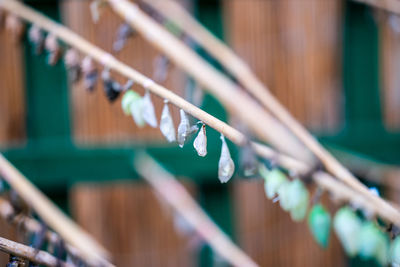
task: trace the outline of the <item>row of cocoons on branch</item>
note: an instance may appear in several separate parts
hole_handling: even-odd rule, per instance
[[[168,142],[177,142],[181,148],[190,135],[198,131],[197,137],[194,139],[193,145],[199,156],[204,157],[207,155],[207,143],[206,126],[202,122],[200,128],[196,125],[191,125],[189,118],[184,110],[180,109],[180,122],[176,131],[169,107],[168,100],[164,100],[164,105],[159,124],[156,117],[154,107],[149,89],[154,83],[152,80],[148,79],[144,85],[145,91],[144,97],[132,89],[134,82],[130,79],[123,85],[112,79],[108,68],[105,66],[101,74],[105,95],[110,102],[113,102],[123,93],[121,104],[123,110],[126,115],[131,115],[138,127],[144,127],[146,124],[154,128],[159,127]],[[87,56],[81,62],[79,54],[76,50],[71,48],[67,50],[64,56],[64,62],[67,68],[71,80],[75,82],[82,78],[84,87],[89,91],[93,91],[99,78],[98,71],[92,59]],[[37,25],[32,25],[27,36],[33,45],[35,54],[39,54],[45,49],[48,53],[48,64],[55,65],[62,54],[61,49],[56,37],[50,33],[44,38],[44,33]],[[221,182],[225,183],[232,177],[235,167],[224,137],[221,133],[222,148],[218,166],[218,177]]]
[[[363,219],[361,215],[348,206],[344,206],[337,211],[333,219],[333,228],[345,251],[349,256],[353,257],[357,255],[366,260],[374,260],[381,265],[385,266],[391,262],[395,267],[400,265],[400,236],[394,237],[392,241],[386,230],[382,230],[383,227],[379,223]],[[310,200],[309,193],[304,183],[299,179],[290,180],[286,174],[280,170],[276,168],[269,170],[262,165],[260,168],[260,174],[264,180],[265,193],[268,199],[273,199],[279,202],[282,209],[290,213],[292,219],[298,222],[304,220],[307,215]],[[311,232],[314,238],[319,245],[325,248],[328,246],[332,221],[331,215],[322,204],[318,203],[312,206],[308,213],[308,224]]]
[[[194,140],[193,145],[199,156],[204,157],[207,155],[207,142],[206,127],[204,123],[202,123],[200,129],[195,125],[191,125],[187,114],[180,108],[180,122],[176,131],[167,100],[164,100],[164,106],[161,115],[159,126],[162,133],[164,135],[168,142],[178,142],[179,146],[183,147],[188,137],[197,130],[199,132]],[[121,102],[125,115],[132,115],[135,122],[139,127],[142,127],[146,124],[154,128],[158,127],[153,104],[151,100],[150,92],[147,89],[143,97],[133,90],[128,90],[124,95]],[[221,133],[222,148],[218,166],[218,178],[222,183],[226,183],[233,175],[235,167],[224,137]]]

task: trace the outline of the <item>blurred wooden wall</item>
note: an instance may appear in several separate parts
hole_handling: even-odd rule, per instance
[[[279,203],[274,203],[266,198],[264,190],[263,181],[259,180],[237,180],[234,184],[233,190],[236,232],[238,237],[238,242],[243,249],[261,266],[286,266],[297,267],[308,266],[322,266],[326,267],[345,266],[345,257],[341,247],[332,230],[331,239],[328,248],[325,250],[318,246],[311,236],[306,220],[300,224],[292,221],[289,214],[281,209]]]
[[[78,223],[102,243],[112,254],[115,266],[195,266],[197,261],[190,245],[189,239],[179,234],[175,227],[173,213],[169,206],[165,206],[159,201],[149,185],[140,183],[124,182],[116,182],[110,185],[84,184],[75,187],[71,192],[72,212]],[[193,185],[187,184],[186,186],[193,194],[195,191]]]
[[[334,0],[309,0],[305,1],[291,0],[281,0],[277,1],[269,0],[225,0],[224,4],[227,40],[238,54],[243,58],[283,104],[287,107],[294,116],[312,130],[319,132],[330,132],[339,130],[341,119],[341,38],[342,2]]]
[[[130,116],[125,116],[121,108],[120,99],[111,104],[106,100],[101,83],[99,83],[94,92],[90,93],[85,92],[80,83],[76,86],[71,86],[71,93],[70,97],[72,112],[73,130],[75,138],[79,143],[114,143],[148,141],[154,141],[165,142],[161,134],[159,129],[154,129],[148,126],[142,129],[137,127]],[[62,1],[62,7],[64,23],[83,37],[97,45],[106,51],[112,52],[112,46],[115,39],[117,30],[122,20],[108,8],[105,8],[98,23],[93,24],[90,14],[90,1],[72,0],[67,1]],[[160,54],[139,35],[130,38],[121,52],[114,54],[118,59],[149,77],[153,77],[154,65],[154,60]],[[167,80],[163,85],[182,96],[185,83],[185,76],[175,68],[171,68]],[[157,118],[160,118],[162,108],[163,104],[161,99],[153,95],[152,99],[155,105]],[[175,119],[175,124],[179,124],[179,110],[171,106],[170,107]],[[125,79],[118,75],[113,75],[119,81],[125,83]],[[143,89],[135,85],[134,89],[143,95]]]
[[[400,128],[400,74],[399,76],[400,68],[400,17],[377,9],[372,12],[375,12],[380,31],[380,65],[382,104],[385,127],[390,131],[398,131]]]
[[[0,147],[15,145],[19,144],[24,141],[25,135],[25,108],[24,73],[24,67],[22,57],[22,52],[20,44],[14,42],[10,33],[1,28],[0,31],[0,104],[0,120],[1,124],[0,131]]]

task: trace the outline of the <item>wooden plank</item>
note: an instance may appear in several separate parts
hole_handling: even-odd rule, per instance
[[[22,239],[23,235],[20,233],[21,234],[17,234],[17,229],[2,219],[0,219],[0,236],[8,239],[21,242],[26,241]],[[5,253],[1,252],[0,253],[0,265],[5,267],[9,260],[9,255]]]
[[[380,13],[379,19],[380,47],[380,63],[382,71],[381,72],[381,88],[383,113],[384,117],[383,120],[386,127],[389,131],[397,131],[400,127],[400,78],[397,71],[400,69],[400,19],[398,16],[394,15]]]
[[[9,32],[4,30],[0,30],[0,41],[1,45],[0,54],[0,117],[1,124],[0,131],[0,146],[6,146],[17,145],[24,141],[26,133],[25,124],[24,74],[23,67],[21,46],[13,42],[12,37]]]
[[[174,219],[170,208],[161,204],[154,193],[150,186],[138,182],[134,183],[126,181],[107,184],[80,184],[74,187],[71,192],[71,205],[73,214],[79,223],[106,246],[111,251],[116,266],[194,266],[196,260],[187,238],[177,233],[174,227]],[[190,192],[194,192],[193,187],[189,185]]]
[[[280,208],[279,203],[274,203],[265,197],[262,180],[236,180],[233,186],[236,221],[238,241],[241,247],[257,262],[262,266],[323,266],[327,267],[332,266],[346,266],[346,261],[340,245],[333,233],[328,247],[326,250],[321,249],[313,239],[307,225],[306,221],[300,223],[296,223],[291,220],[289,214],[285,212]]]
[[[279,1],[239,0],[225,0],[226,29],[230,44],[239,55],[245,59],[263,83],[268,84],[273,92],[282,103],[299,120],[312,130],[331,132],[339,129],[341,121],[341,110],[340,101],[341,88],[340,84],[341,74],[341,26],[342,6],[340,1],[328,1],[310,0],[306,1],[286,0]]]

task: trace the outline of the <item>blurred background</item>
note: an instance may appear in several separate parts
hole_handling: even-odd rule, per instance
[[[123,116],[119,100],[112,104],[106,101],[101,84],[92,93],[86,92],[81,84],[69,85],[64,65],[61,61],[54,67],[47,66],[45,55],[35,56],[27,40],[15,45],[6,31],[0,31],[0,148],[7,158],[112,253],[117,266],[227,266],[224,262],[162,203],[147,184],[139,178],[132,165],[135,150],[144,148],[170,171],[179,178],[216,223],[246,252],[262,266],[343,266],[347,264],[374,265],[346,258],[334,234],[327,249],[320,248],[313,240],[305,222],[293,223],[290,218],[279,206],[266,199],[261,179],[242,178],[239,170],[229,184],[221,185],[217,177],[220,142],[218,132],[208,130],[208,155],[205,159],[197,157],[190,142],[182,149],[165,141],[159,130],[148,127],[139,130],[130,117]],[[378,186],[384,196],[394,201],[400,201],[400,179],[396,179],[398,173],[400,136],[400,18],[390,13],[348,0],[177,0],[194,14],[197,19],[217,36],[226,42],[241,56],[291,113],[358,176],[370,185]],[[94,24],[90,16],[90,1],[76,0],[28,0],[29,5],[68,26],[79,34],[107,51],[111,51],[118,27],[123,21],[106,7],[98,23]],[[138,34],[129,40],[125,47],[116,57],[149,77],[153,77],[155,60],[161,55]],[[163,85],[181,96],[187,96],[194,84],[182,71],[172,65]],[[201,108],[226,122],[230,117],[211,95],[205,95]],[[17,234],[1,221],[0,235],[11,238]],[[158,118],[162,108],[162,99],[153,96]],[[176,127],[179,122],[179,110],[171,106]],[[238,162],[238,150],[230,145],[232,156]],[[208,60],[219,67],[203,50],[197,49]],[[134,89],[143,94],[143,89],[136,85]],[[115,75],[121,83],[125,80]]]

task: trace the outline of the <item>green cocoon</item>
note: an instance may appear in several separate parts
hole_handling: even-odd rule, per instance
[[[279,201],[280,205],[283,210],[288,211],[290,210],[290,196],[289,198],[290,181],[286,180],[280,186],[278,192],[279,197]]]
[[[283,172],[278,169],[274,169],[269,172],[268,173],[266,177],[264,177],[265,181],[265,189],[267,198],[271,199],[277,194],[279,189],[281,185],[288,181],[287,177],[286,176]]]
[[[391,251],[390,249],[391,257],[391,261],[396,264],[400,265],[400,236],[397,236],[393,242],[391,246]]]
[[[311,232],[313,236],[319,245],[325,248],[328,246],[330,234],[331,217],[327,210],[320,204],[316,204],[318,205],[314,205],[309,214],[308,219],[308,224]]]
[[[259,171],[259,173],[264,180],[266,182],[268,178],[268,175],[270,172],[265,166],[264,164],[260,164],[258,169]]]
[[[121,102],[122,108],[125,114],[127,115],[131,115],[131,105],[139,100],[141,100],[141,96],[136,92],[132,90],[129,90],[124,94]]]
[[[291,216],[291,218],[295,221],[301,221],[305,218],[307,211],[309,199],[309,194],[307,189],[302,181],[298,179],[291,181],[287,194],[288,193],[289,208]]]
[[[360,218],[348,207],[342,207],[336,214],[334,218],[334,223],[333,221],[335,231],[344,248],[344,249],[349,256],[355,256],[358,251],[358,239],[361,227],[362,227],[362,222]]]
[[[389,242],[388,238],[374,223],[370,222],[365,222],[360,231],[358,239],[358,249],[360,257],[364,259],[374,259],[382,265],[384,266],[387,265],[389,256],[388,254],[389,248]]]

